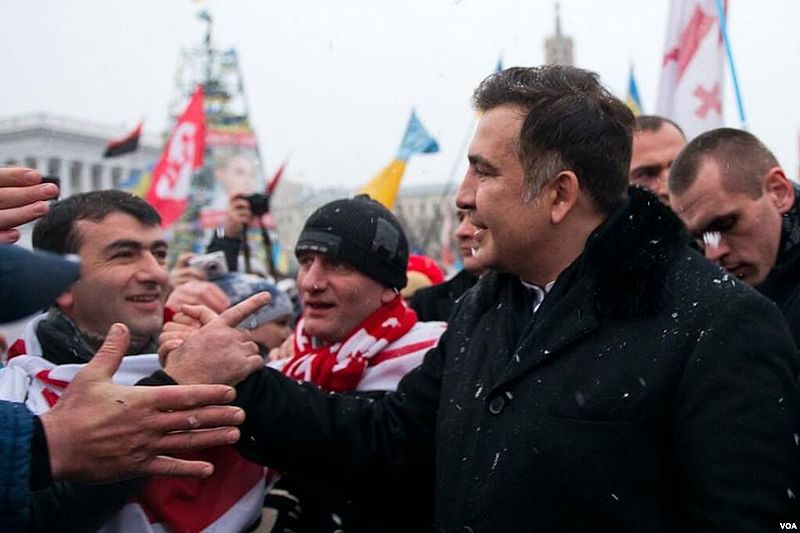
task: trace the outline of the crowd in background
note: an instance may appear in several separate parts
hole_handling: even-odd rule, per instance
[[[366,196],[330,201],[308,217],[294,247],[299,269],[292,279],[275,279],[251,257],[245,235],[254,218],[249,200],[232,191],[223,223],[202,254],[182,254],[170,269],[159,213],[143,199],[121,191],[94,191],[54,201],[58,188],[28,169],[0,168],[0,284],[4,322],[31,316],[20,339],[5,339],[6,365],[0,374],[0,457],[6,457],[0,483],[4,530],[201,531],[569,531],[587,527],[626,531],[773,530],[800,517],[800,355],[800,214],[796,189],[768,148],[746,131],[722,127],[687,140],[678,124],[658,116],[635,117],[589,73],[572,67],[510,68],[485,79],[473,98],[481,117],[469,151],[469,166],[456,199],[459,222],[454,234],[465,269],[448,279],[433,259],[411,252],[402,226],[390,210]],[[105,410],[105,419],[79,429],[88,441],[81,464],[65,470],[59,449],[74,455],[71,435],[53,431],[52,415],[73,421],[81,409]],[[146,414],[145,407],[125,410],[138,392],[151,410],[158,392],[175,391],[162,419],[134,444],[111,445]],[[21,223],[37,219],[32,238],[36,254],[13,247]]]

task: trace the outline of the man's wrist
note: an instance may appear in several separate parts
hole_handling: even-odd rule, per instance
[[[39,448],[39,453],[45,452],[45,457],[43,460],[47,461],[47,470],[50,474],[51,480],[56,479],[64,479],[67,461],[63,461],[64,456],[69,454],[70,438],[65,439],[61,437],[60,425],[49,411],[36,417],[41,430],[39,446],[44,446]],[[36,452],[32,448],[32,455]],[[31,445],[36,445],[33,441]],[[33,464],[32,466],[32,476],[33,474]],[[37,467],[38,470],[43,467]]]
[[[35,416],[33,420],[33,431],[31,443],[30,491],[33,491],[45,488],[52,484],[53,478],[47,440],[43,424],[39,416]]]

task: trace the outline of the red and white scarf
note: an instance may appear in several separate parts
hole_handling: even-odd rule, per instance
[[[437,343],[446,326],[444,322],[418,322],[416,313],[405,305],[399,294],[392,302],[384,305],[358,325],[343,341],[313,348],[312,339],[304,330],[304,319],[299,320],[294,337],[294,355],[281,369],[284,374],[295,379],[311,382],[328,391],[374,390],[394,390],[403,375],[420,364],[425,353]]]
[[[147,481],[134,500],[125,505],[100,531],[105,532],[150,532],[243,531],[260,517],[265,490],[264,468],[242,458],[233,446],[224,446],[203,451],[181,454],[181,458],[210,461],[215,467],[214,473],[207,479],[155,478]],[[18,353],[0,372],[0,399],[25,403],[30,410],[38,415],[52,407],[77,373],[83,368],[83,364],[55,365],[41,357],[40,346],[34,332],[36,325],[45,315],[29,323],[24,337],[15,343]],[[117,383],[132,385],[160,368],[157,354],[125,356],[113,380]]]

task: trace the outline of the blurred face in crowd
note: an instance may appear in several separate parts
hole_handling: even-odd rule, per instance
[[[292,331],[289,325],[291,319],[290,315],[277,320],[263,323],[252,329],[248,330],[250,338],[260,346],[266,353],[273,348],[278,348],[283,342],[287,338],[291,335]]]
[[[128,213],[114,212],[99,221],[79,220],[74,223],[81,237],[81,244],[78,252],[81,262],[81,276],[72,286],[70,290],[59,298],[58,303],[63,312],[72,318],[82,331],[98,336],[105,336],[112,323],[119,322],[126,324],[131,333],[132,343],[145,342],[158,333],[162,325],[164,301],[167,294],[168,280],[166,266],[167,246],[159,226],[145,226]]]
[[[236,194],[250,194],[256,191],[256,171],[254,159],[245,154],[236,154],[228,158],[225,163],[215,169],[215,176],[229,196]]]
[[[773,168],[763,178],[763,187],[760,197],[754,198],[748,194],[731,190],[726,184],[716,160],[706,157],[699,167],[696,179],[692,185],[680,195],[670,194],[671,205],[698,241],[708,259],[715,262],[748,284],[755,285],[762,283],[775,264],[779,248],[783,214],[790,209],[794,201],[793,188],[779,167]]]
[[[483,270],[477,259],[473,254],[473,250],[475,247],[475,237],[476,227],[472,224],[466,211],[459,210],[457,216],[458,216],[459,224],[455,231],[455,237],[458,243],[459,250],[465,270],[472,273],[479,273]]]
[[[383,305],[393,300],[396,296],[395,291],[370,278],[347,263],[320,253],[307,252],[298,256],[299,266],[297,283],[302,305],[305,329],[308,334],[327,344],[333,343],[343,340],[359,324]]]
[[[669,198],[667,186],[667,177],[672,163],[686,144],[686,141],[680,131],[671,124],[664,122],[658,130],[653,131],[645,130],[634,133],[633,141],[629,183],[649,189],[661,199],[663,203],[669,204]]]
[[[542,202],[530,198],[529,189],[525,182],[523,169],[517,153],[517,146],[524,115],[518,108],[506,104],[491,109],[482,114],[469,149],[469,166],[456,198],[458,207],[469,212],[469,221],[475,228],[473,235],[473,255],[482,267],[524,276],[526,281],[543,284],[549,281],[536,279],[536,272],[527,272],[531,258],[541,248],[545,235],[550,229],[549,212]]]

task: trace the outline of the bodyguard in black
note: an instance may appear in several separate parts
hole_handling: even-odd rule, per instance
[[[730,128],[718,128],[699,135],[686,146],[675,161],[670,171],[669,184],[671,205],[696,237],[707,258],[715,262],[771,299],[780,307],[790,326],[796,342],[800,346],[800,207],[798,203],[798,188],[790,181],[769,149],[749,132]]]
[[[539,68],[512,68],[488,77],[475,92],[476,107],[483,112],[469,151],[470,165],[456,200],[476,226],[476,254],[490,272],[457,305],[445,335],[418,368],[403,378],[397,391],[376,402],[328,395],[264,369],[239,384],[237,401],[248,411],[239,447],[247,457],[284,470],[325,477],[346,476],[362,485],[418,488],[426,484],[435,490],[435,531],[774,531],[781,522],[797,522],[800,485],[800,393],[797,382],[800,361],[788,329],[775,305],[691,250],[679,220],[653,196],[643,191],[626,192],[633,117],[624,105],[602,88],[593,74],[569,67],[551,66]]]

